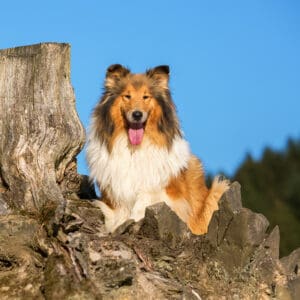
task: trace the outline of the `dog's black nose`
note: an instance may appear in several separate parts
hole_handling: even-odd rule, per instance
[[[140,111],[137,110],[132,112],[132,116],[135,121],[140,121],[143,115],[144,114]]]

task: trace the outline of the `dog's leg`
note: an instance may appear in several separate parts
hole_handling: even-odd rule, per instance
[[[145,214],[146,207],[150,206],[157,203],[161,202],[164,200],[160,197],[160,193],[158,192],[153,192],[151,193],[140,193],[137,198],[137,200],[131,212],[131,214],[130,219],[134,219],[136,222],[144,218]]]
[[[166,202],[189,227],[194,234],[203,234],[207,232],[208,226],[214,210],[218,210],[218,202],[225,191],[227,191],[229,187],[229,181],[225,180],[220,180],[219,176],[214,179],[211,189],[209,190],[206,186],[203,168],[201,162],[194,156],[192,156],[189,162],[187,169],[183,170],[177,177],[171,179],[166,189],[166,195],[169,197]]]
[[[127,207],[118,207],[118,206],[114,208],[109,207],[104,201],[98,201],[98,200],[93,202],[96,207],[100,208],[104,215],[105,219],[105,226],[107,231],[109,232],[113,232],[114,230],[128,219],[129,219],[129,211]]]

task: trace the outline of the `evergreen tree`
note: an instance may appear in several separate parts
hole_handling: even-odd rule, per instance
[[[281,236],[281,255],[286,255],[297,247],[300,247],[300,141],[295,141],[289,138],[286,148],[282,151],[275,151],[269,148],[265,149],[261,159],[256,161],[248,153],[244,161],[233,176],[233,180],[239,181],[242,187],[242,191],[243,205],[266,216],[270,222],[270,226],[272,229],[275,225],[279,225]]]

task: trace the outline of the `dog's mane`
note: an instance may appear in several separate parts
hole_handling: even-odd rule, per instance
[[[155,88],[151,88],[150,86],[150,90],[153,96],[162,110],[162,115],[158,123],[158,130],[166,136],[167,144],[168,148],[170,148],[173,140],[175,136],[182,136],[176,112],[176,108],[171,96],[170,91],[165,89],[166,90],[162,90]]]

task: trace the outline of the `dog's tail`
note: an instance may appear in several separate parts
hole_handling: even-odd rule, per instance
[[[211,188],[210,187],[209,193],[206,199],[207,206],[208,206],[215,210],[218,210],[218,203],[222,196],[230,187],[230,181],[226,179],[222,176],[216,176],[213,181]]]
[[[212,185],[205,200],[204,201],[203,205],[198,213],[197,219],[197,225],[195,226],[191,226],[194,228],[191,228],[193,233],[198,235],[207,233],[209,223],[212,217],[214,211],[218,210],[218,203],[224,193],[229,189],[230,185],[230,181],[226,179],[223,178],[223,176],[216,176],[213,181]]]

